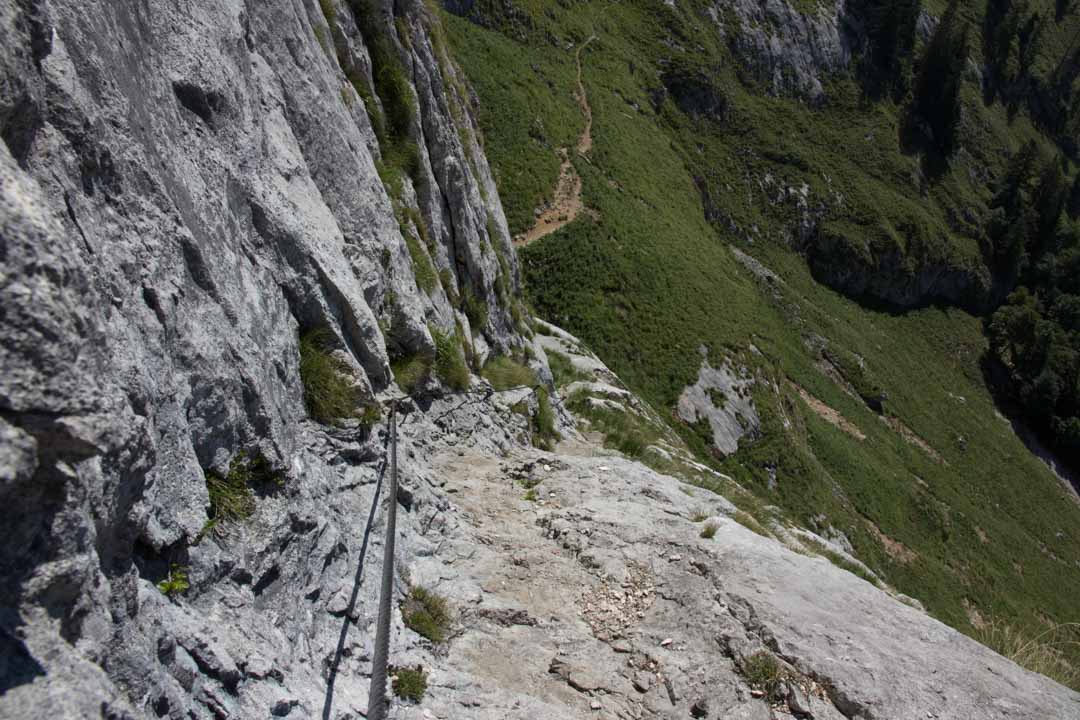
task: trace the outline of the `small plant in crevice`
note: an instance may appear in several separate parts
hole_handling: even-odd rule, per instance
[[[427,687],[427,675],[421,664],[411,668],[391,666],[388,671],[392,679],[392,690],[397,697],[413,703],[419,703],[425,694]]]
[[[462,306],[461,309],[469,320],[470,326],[474,333],[481,332],[483,328],[487,325],[489,314],[489,310],[485,300],[477,296],[472,288],[466,285],[460,294]]]
[[[173,563],[166,578],[161,581],[157,584],[157,588],[170,599],[182,594],[189,589],[190,585],[186,568],[178,564]]]
[[[205,476],[210,505],[208,513],[208,520],[196,540],[196,544],[209,532],[223,528],[226,524],[245,520],[253,514],[256,508],[255,488],[273,490],[281,487],[285,481],[284,475],[275,469],[262,454],[250,456],[244,451],[238,451],[229,464],[229,468],[224,476],[213,470],[206,471]]]
[[[700,537],[704,539],[712,539],[715,535],[719,528],[719,524],[714,520],[709,520],[704,525],[700,533]]]
[[[413,586],[401,607],[402,618],[405,626],[434,643],[440,643],[447,639],[451,621],[451,615],[447,600],[433,591],[421,586]]]
[[[427,244],[427,230],[422,218],[413,208],[407,208],[399,213],[399,229],[405,241],[412,262],[415,281],[420,290],[430,295],[439,284],[439,277],[436,271],[431,258],[422,243]],[[415,228],[415,233],[409,227]]]
[[[356,417],[363,402],[361,388],[353,381],[350,364],[333,354],[334,337],[329,329],[321,326],[301,335],[299,344],[300,358],[300,372],[304,393],[304,401],[309,414],[313,419],[325,424],[331,424],[338,419]]]
[[[404,392],[411,395],[421,388],[430,376],[433,366],[433,357],[427,353],[410,353],[396,356],[391,359],[391,368],[395,381]]]
[[[442,383],[454,390],[459,391],[467,388],[470,380],[470,374],[465,360],[462,343],[455,332],[443,331],[433,326],[429,328],[435,347],[434,368],[437,376]]]
[[[536,490],[533,488],[529,488],[523,497],[524,500],[530,502],[535,502],[539,499]]]
[[[764,692],[767,699],[772,702],[778,699],[782,685],[786,678],[786,673],[777,658],[771,653],[765,650],[761,650],[743,659],[740,664],[741,673],[751,687]]]

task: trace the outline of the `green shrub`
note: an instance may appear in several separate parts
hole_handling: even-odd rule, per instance
[[[465,360],[468,367],[475,368],[476,364],[476,357],[475,348],[471,337],[465,331],[459,319],[455,318],[455,329],[463,351],[465,354]]]
[[[538,499],[538,497],[535,489],[529,488],[524,496],[524,500],[531,502],[536,502]]]
[[[401,609],[404,624],[410,629],[433,642],[438,643],[446,639],[451,621],[451,617],[448,604],[446,599],[432,591],[420,586],[413,586]]]
[[[645,452],[646,447],[660,439],[660,433],[642,417],[627,407],[621,410],[591,404],[584,392],[576,392],[571,396],[568,405],[572,411],[588,420],[593,427],[603,433],[605,438],[604,446],[618,450],[627,456],[648,461],[654,455]]]
[[[519,387],[532,387],[536,385],[537,380],[534,372],[529,368],[507,356],[500,356],[491,359],[483,367],[481,374],[498,391]]]
[[[436,375],[442,383],[454,390],[464,390],[469,386],[470,374],[464,358],[461,343],[456,333],[445,332],[432,326],[430,330],[435,346],[435,369]]]
[[[182,594],[189,589],[190,585],[187,573],[186,568],[174,563],[171,566],[167,578],[158,583],[157,587],[162,593],[171,598],[175,597]]]
[[[404,700],[414,703],[419,703],[426,691],[427,685],[427,676],[422,666],[418,665],[414,668],[402,668],[391,666],[389,670],[392,678],[392,688],[395,695]]]
[[[703,527],[700,533],[700,537],[706,539],[710,539],[714,537],[719,528],[719,523],[713,520],[709,520]]]
[[[300,373],[304,391],[305,404],[311,417],[321,423],[330,424],[339,418],[355,417],[363,400],[360,387],[352,381],[351,368],[348,363],[332,354],[331,350],[334,335],[326,328],[317,328],[302,335],[300,339]]]

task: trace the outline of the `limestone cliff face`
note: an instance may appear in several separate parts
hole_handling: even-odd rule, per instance
[[[285,459],[295,444],[289,429],[303,413],[297,369],[297,334],[313,327],[328,326],[369,396],[389,386],[388,353],[431,350],[430,326],[469,328],[469,319],[448,300],[469,293],[489,308],[479,343],[504,349],[516,342],[508,300],[496,296],[501,252],[514,289],[518,277],[497,195],[466,114],[456,123],[443,80],[454,68],[436,59],[417,6],[403,9],[396,23],[388,5],[372,12],[407,74],[417,110],[407,132],[420,157],[398,200],[391,200],[375,168],[386,164],[356,88],[370,87],[370,62],[348,7],[330,2],[332,28],[316,3],[295,1],[267,3],[20,3],[5,10],[4,139],[22,170],[7,165],[39,198],[59,240],[36,249],[45,264],[64,263],[83,285],[75,302],[96,316],[94,349],[107,369],[97,377],[116,381],[122,398],[146,424],[147,438],[157,457],[148,484],[152,508],[145,540],[159,548],[198,531],[203,518],[190,508],[203,499],[188,481],[227,461],[232,449],[257,440],[269,459]],[[421,234],[391,204],[418,209],[430,257],[442,277],[428,292],[420,288],[402,232]],[[16,412],[31,409],[18,394],[9,401]]]
[[[298,335],[324,327],[369,398],[393,389],[389,357],[432,351],[431,327],[473,337],[477,358],[521,344],[510,315],[519,277],[503,213],[454,67],[428,31],[432,21],[422,3],[293,0],[135,3],[22,0],[0,6],[0,171],[2,175],[0,406],[3,441],[1,498],[7,509],[1,540],[4,690],[43,676],[55,683],[60,716],[94,715],[117,698],[147,698],[179,713],[192,683],[161,679],[140,664],[158,652],[141,595],[171,562],[190,562],[207,584],[243,564],[243,544],[205,565],[189,547],[207,521],[206,470],[225,471],[237,453],[260,454],[289,476],[283,494],[320,494],[343,476],[328,465],[342,460],[313,455],[299,374]],[[404,77],[396,98],[381,97],[369,42],[380,42],[381,61]],[[390,116],[390,101],[410,110],[397,117],[394,158],[370,119]],[[66,693],[56,667],[86,674],[86,691]],[[365,11],[363,34],[353,12]]]

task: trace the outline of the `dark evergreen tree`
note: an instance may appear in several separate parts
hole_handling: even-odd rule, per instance
[[[969,40],[967,23],[957,14],[957,1],[953,0],[930,40],[923,57],[919,72],[914,101],[914,113],[923,125],[931,143],[942,156],[949,156],[955,150],[956,134],[961,115],[961,90],[964,71],[967,59]]]
[[[1043,166],[1035,192],[1034,201],[1037,218],[1034,241],[1035,251],[1040,254],[1051,247],[1056,229],[1067,199],[1068,191],[1067,182],[1057,158],[1053,158]]]
[[[1074,220],[1080,219],[1080,172],[1078,172],[1073,181],[1067,204],[1067,212],[1069,217]]]
[[[891,92],[896,96],[902,96],[910,89],[917,20],[921,9],[921,0],[869,0],[863,8],[860,14],[866,32],[867,44],[866,54],[863,60],[863,73],[868,90],[875,95]]]

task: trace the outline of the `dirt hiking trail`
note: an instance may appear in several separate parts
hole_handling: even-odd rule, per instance
[[[573,221],[585,209],[581,199],[582,181],[573,165],[572,160],[567,148],[559,148],[558,153],[562,160],[559,177],[555,188],[553,202],[541,211],[532,228],[515,238],[515,245],[523,246],[548,235]],[[576,146],[576,153],[583,156],[590,151],[592,144],[591,133],[592,115],[582,80],[581,53],[597,36],[592,35],[576,50],[577,84],[575,96],[585,120],[585,124]]]

